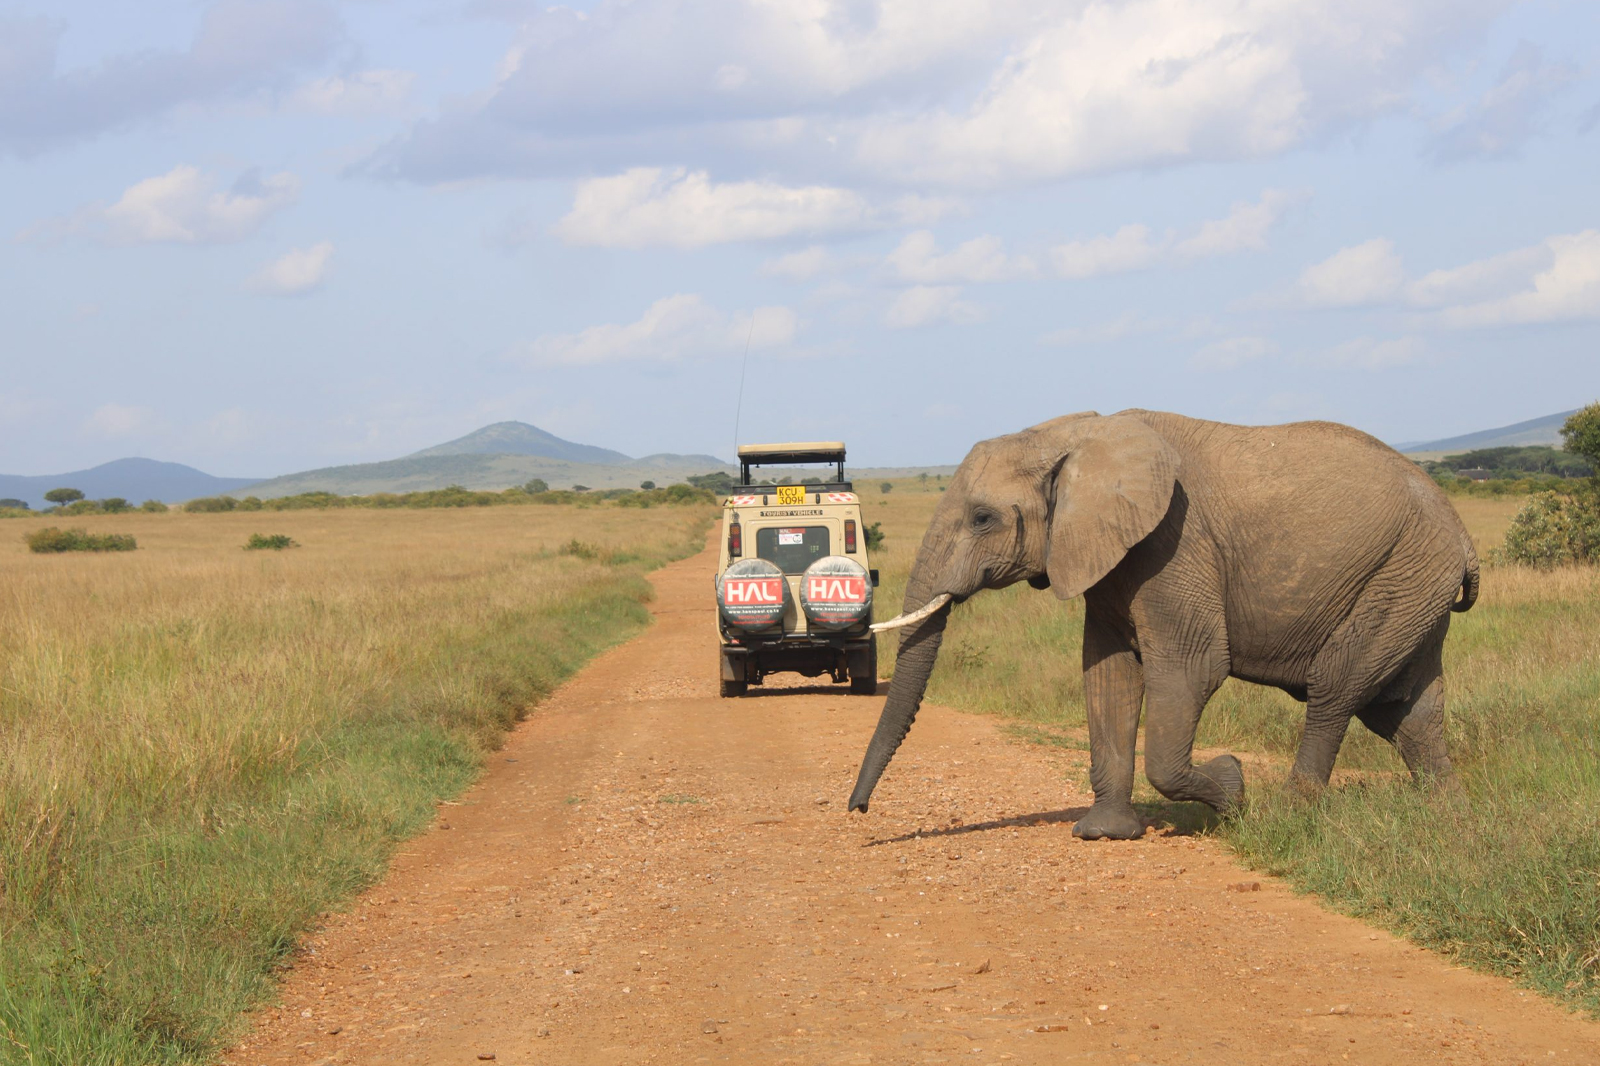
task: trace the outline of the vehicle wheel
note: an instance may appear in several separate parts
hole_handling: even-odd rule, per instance
[[[877,694],[877,657],[876,638],[874,637],[867,654],[852,661],[850,675],[850,690],[852,694],[869,696]],[[857,664],[861,664],[863,668],[857,670]]]

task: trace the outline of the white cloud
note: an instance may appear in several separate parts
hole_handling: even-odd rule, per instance
[[[1209,371],[1222,371],[1233,370],[1272,354],[1278,349],[1271,340],[1257,336],[1240,336],[1213,342],[1202,347],[1190,358],[1190,365],[1195,369]]]
[[[1490,278],[1515,289],[1495,298],[1483,299],[1445,308],[1439,314],[1439,322],[1450,327],[1492,326],[1600,318],[1600,230],[1591,229],[1572,234],[1552,236],[1533,248],[1496,257],[1449,272],[1437,272],[1424,278],[1422,284],[1442,273],[1487,285]],[[1519,267],[1523,277],[1516,278]]]
[[[84,430],[97,436],[109,438],[126,437],[154,427],[157,422],[157,415],[150,408],[109,403],[96,408],[83,422]]]
[[[1412,337],[1379,339],[1363,336],[1335,346],[1307,359],[1307,362],[1336,367],[1348,367],[1375,370],[1421,362],[1429,357],[1427,346],[1419,339]]]
[[[723,355],[743,351],[747,343],[752,350],[784,348],[792,344],[799,324],[793,309],[781,306],[760,307],[752,311],[729,314],[712,307],[695,294],[678,294],[655,301],[636,322],[593,326],[576,333],[544,335],[515,354],[515,359],[533,365],[592,365],[626,361],[675,362],[698,356]]]
[[[839,260],[823,246],[813,245],[805,249],[774,258],[762,264],[760,271],[764,276],[778,277],[801,282],[810,280],[824,273],[834,272],[839,266]]]
[[[913,328],[940,322],[963,325],[981,321],[984,316],[983,308],[960,298],[961,290],[959,286],[935,286],[917,285],[900,292],[884,314],[884,323],[893,328]]]
[[[1444,117],[1443,126],[1435,136],[1433,152],[1438,159],[1450,161],[1481,157],[1495,158],[1513,155],[1536,130],[1539,114],[1554,95],[1574,80],[1575,72],[1562,65],[1544,63],[1541,48],[1523,40],[1502,69],[1499,81],[1476,101]]]
[[[920,187],[1012,186],[1085,174],[1277,154],[1364,120],[1412,107],[1420,74],[1450,58],[1458,44],[1470,43],[1512,0],[1077,0],[1053,5],[1011,0],[813,0],[791,5],[757,0],[600,0],[583,10],[534,5],[493,86],[414,128],[375,161],[380,168],[430,182],[490,174],[548,175],[581,172],[598,158],[618,169],[666,158],[737,158],[746,170],[806,171],[831,185],[873,180]]]
[[[393,111],[405,102],[417,75],[413,71],[394,69],[372,69],[345,76],[335,75],[314,79],[301,84],[289,94],[288,102],[292,107],[324,114],[359,115],[379,114]]]
[[[229,191],[219,191],[213,177],[190,165],[178,165],[165,174],[139,181],[124,191],[116,203],[88,205],[68,217],[48,220],[23,233],[23,237],[50,238],[79,233],[113,246],[157,243],[200,244],[231,243],[251,237],[271,215],[293,203],[299,194],[299,179],[287,172],[261,178],[252,171],[239,179]]]
[[[635,248],[658,245],[693,248],[714,244],[860,231],[906,220],[921,221],[950,210],[951,202],[917,197],[904,197],[885,207],[877,207],[852,189],[824,186],[789,186],[769,181],[713,182],[707,172],[641,167],[613,176],[579,182],[571,209],[553,229],[567,244]]]
[[[334,244],[325,240],[306,248],[291,250],[257,272],[248,282],[248,286],[255,291],[267,294],[284,296],[305,294],[321,286],[325,280],[334,254]]]
[[[1174,230],[1158,236],[1142,223],[1123,226],[1116,233],[1057,245],[1050,250],[1050,260],[1057,276],[1071,280],[1140,270],[1240,252],[1265,250],[1267,236],[1289,206],[1303,198],[1304,194],[1268,188],[1255,202],[1236,202],[1224,218],[1204,221],[1192,235],[1181,239]]]
[[[929,230],[918,230],[908,235],[886,260],[886,265],[900,280],[928,284],[956,282],[992,282],[1033,275],[1036,268],[1030,258],[1006,256],[1000,238],[987,235],[972,239],[943,254],[939,254],[936,238]]]
[[[1375,238],[1360,244],[1342,249],[1323,261],[1306,268],[1296,284],[1295,293],[1298,302],[1311,307],[1338,308],[1385,303],[1401,297],[1405,284],[1404,268],[1392,241],[1385,238]]]

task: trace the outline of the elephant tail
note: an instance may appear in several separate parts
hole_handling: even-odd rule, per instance
[[[1465,612],[1471,609],[1477,600],[1479,592],[1479,566],[1477,556],[1469,541],[1467,545],[1467,559],[1461,584],[1461,598],[1450,606],[1453,612]]]

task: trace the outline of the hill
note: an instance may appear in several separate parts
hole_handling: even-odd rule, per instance
[[[22,499],[36,509],[47,506],[43,493],[55,488],[68,487],[79,489],[90,499],[120,497],[137,504],[151,498],[173,503],[197,497],[231,492],[254,483],[258,479],[217,477],[186,465],[143,458],[124,458],[83,470],[51,475],[0,475],[0,498]]]
[[[1495,447],[1537,445],[1559,445],[1561,441],[1559,430],[1563,422],[1575,411],[1566,411],[1506,426],[1478,431],[1454,437],[1424,442],[1407,442],[1394,445],[1396,450],[1406,453],[1448,453]]]
[[[488,425],[462,437],[415,452],[408,459],[461,455],[515,455],[536,456],[573,462],[612,465],[630,462],[630,458],[624,454],[604,448],[567,441],[530,424],[514,421],[506,421]]]

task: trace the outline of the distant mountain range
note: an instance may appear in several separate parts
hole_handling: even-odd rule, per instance
[[[88,469],[59,474],[34,476],[0,475],[0,499],[21,499],[37,510],[48,505],[43,494],[55,488],[68,487],[80,490],[90,499],[121,497],[137,505],[148,499],[176,502],[201,496],[230,493],[255,483],[259,479],[216,477],[186,465],[143,458],[123,458]]]
[[[1396,450],[1405,453],[1440,452],[1444,453],[1461,452],[1483,448],[1511,446],[1561,445],[1560,429],[1565,420],[1576,411],[1566,411],[1510,425],[1438,440],[1421,442],[1406,442],[1394,445]]]
[[[555,489],[583,485],[594,489],[637,488],[643,479],[668,484],[695,475],[733,468],[713,455],[658,453],[635,459],[614,450],[567,441],[527,423],[510,421],[491,424],[462,437],[395,460],[318,469],[286,475],[250,486],[248,493],[266,498],[315,491],[351,494],[416,491],[455,484],[474,489],[503,489],[538,477]]]

